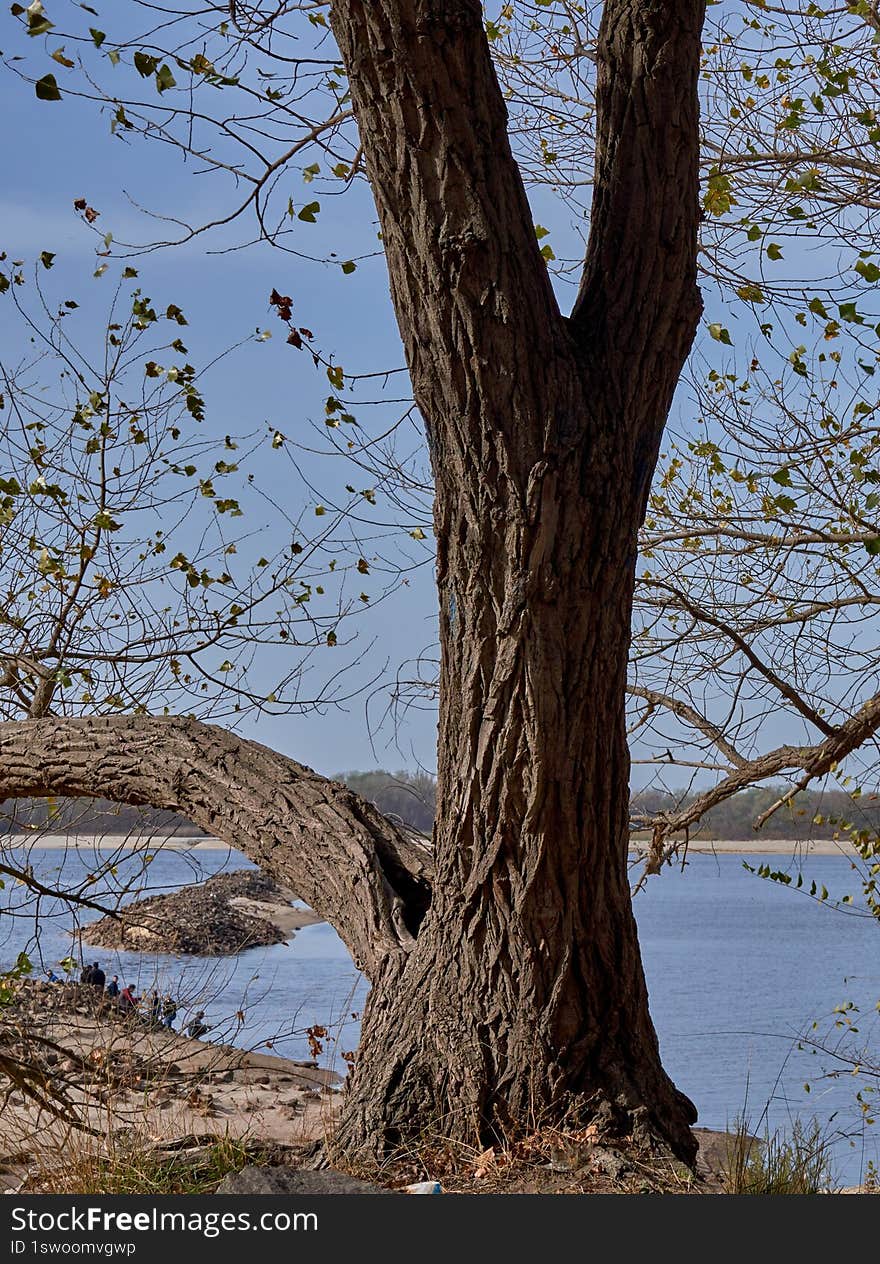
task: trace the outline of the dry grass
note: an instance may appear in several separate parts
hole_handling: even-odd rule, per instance
[[[739,1121],[735,1131],[731,1134],[726,1169],[725,1192],[739,1195],[814,1194],[835,1192],[835,1180],[829,1139],[817,1121],[807,1125],[795,1120],[790,1135],[786,1136],[777,1131],[756,1142],[749,1134],[745,1121]]]
[[[438,1180],[447,1194],[590,1193],[703,1193],[706,1183],[670,1154],[650,1153],[630,1139],[608,1139],[593,1125],[585,1128],[544,1127],[512,1137],[486,1148],[452,1142],[438,1135],[425,1134],[416,1145],[395,1154],[380,1164],[347,1164],[337,1155],[335,1165],[355,1176],[398,1190],[419,1181]]]
[[[30,1167],[22,1192],[31,1193],[124,1194],[159,1195],[212,1193],[227,1173],[236,1171],[250,1162],[266,1161],[266,1153],[239,1140],[218,1136],[212,1140],[192,1138],[192,1146],[173,1152],[158,1147],[149,1137],[142,1134],[120,1138],[110,1138],[102,1153],[89,1146],[68,1146],[62,1156]]]

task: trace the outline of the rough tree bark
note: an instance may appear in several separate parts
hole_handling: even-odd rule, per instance
[[[558,309],[507,135],[505,106],[491,64],[479,0],[331,0],[331,21],[346,67],[385,244],[393,300],[434,465],[442,658],[437,817],[430,907],[426,860],[408,840],[342,790],[257,745],[184,720],[39,721],[0,726],[0,794],[93,793],[180,809],[291,883],[340,929],[373,981],[339,1140],[346,1148],[380,1150],[430,1131],[471,1140],[505,1128],[601,1112],[666,1140],[686,1160],[694,1156],[693,1107],[664,1074],[650,1016],[626,874],[629,762],[623,721],[637,536],[670,402],[701,311],[696,283],[698,116],[696,91],[704,0],[606,0],[599,41],[596,188],[590,240],[579,297],[569,319]]]
[[[696,284],[698,120],[697,81],[704,3],[607,0],[598,43],[596,194],[583,282],[570,320],[558,310],[506,131],[506,112],[493,70],[478,0],[333,0],[330,19],[346,65],[385,244],[393,300],[433,458],[442,658],[434,898],[402,977],[372,993],[342,1139],[353,1144],[430,1127],[460,1136],[531,1119],[557,1119],[576,1097],[646,1121],[686,1157],[693,1156],[693,1108],[664,1075],[651,1022],[626,877],[629,764],[623,719],[637,536],[667,412],[702,309]]]

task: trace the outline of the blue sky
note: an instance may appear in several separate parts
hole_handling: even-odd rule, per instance
[[[134,259],[142,289],[158,304],[178,303],[187,314],[186,344],[196,365],[259,328],[273,331],[271,341],[246,345],[207,379],[208,429],[217,435],[248,432],[270,424],[291,438],[313,443],[312,423],[323,429],[324,401],[330,390],[324,371],[315,369],[309,356],[284,345],[286,331],[268,305],[271,289],[293,296],[295,319],[315,332],[317,344],[349,373],[402,366],[402,352],[390,305],[384,259],[378,251],[374,208],[364,186],[342,200],[323,199],[319,224],[297,224],[309,251],[337,250],[342,258],[374,252],[349,276],[335,266],[304,263],[265,246],[218,256],[224,238],[215,234],[179,248]],[[4,129],[3,160],[7,178],[0,196],[0,248],[11,258],[33,259],[43,249],[57,254],[53,271],[41,277],[49,294],[78,299],[78,329],[103,316],[122,265],[112,263],[103,277],[94,280],[97,240],[73,209],[74,200],[82,196],[101,213],[95,226],[119,239],[146,240],[153,226],[133,207],[129,197],[157,211],[203,218],[212,215],[212,181],[158,146],[126,143],[109,135],[108,119],[98,117],[95,107],[68,97],[57,103],[38,102],[31,86],[4,72],[0,76],[0,108],[13,125]],[[304,716],[264,717],[249,729],[254,736],[325,773],[374,766],[435,768],[435,729],[431,711],[413,711],[399,732],[386,722],[370,737],[384,710],[383,697],[369,690],[340,709]],[[362,616],[355,644],[326,653],[351,656],[373,644],[358,675],[364,684],[380,672],[392,676],[398,665],[431,644],[435,636],[433,579],[428,543],[418,546],[402,531],[402,543],[425,560],[396,594]],[[271,451],[252,467],[260,484],[293,515],[318,501],[292,479],[290,466]],[[331,499],[353,476],[341,463],[304,454],[296,455],[305,475]],[[298,199],[305,188],[299,171],[290,172],[291,193]],[[404,377],[390,378],[387,396],[405,394]],[[0,47],[10,52],[9,17],[0,30]],[[0,317],[10,355],[8,312]],[[286,532],[280,523],[274,528],[280,541]]]

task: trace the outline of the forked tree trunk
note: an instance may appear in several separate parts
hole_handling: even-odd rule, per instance
[[[495,1128],[559,1122],[574,1105],[640,1122],[692,1158],[694,1109],[663,1072],[651,1022],[626,876],[629,776],[624,707],[637,537],[668,408],[701,311],[695,280],[698,139],[696,89],[703,4],[607,0],[600,34],[595,198],[590,242],[579,299],[568,322],[559,314],[506,133],[506,114],[491,63],[478,0],[334,0],[330,16],[347,68],[388,260],[392,295],[434,463],[442,662],[434,897],[412,955],[371,994],[341,1142],[362,1147],[428,1133],[474,1139]]]

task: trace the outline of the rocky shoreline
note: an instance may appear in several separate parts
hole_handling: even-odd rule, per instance
[[[285,943],[297,929],[322,920],[310,910],[292,907],[293,894],[256,869],[217,874],[203,882],[183,887],[169,894],[148,897],[127,905],[116,914],[84,926],[79,933],[82,944],[116,950],[206,956],[229,956],[250,948]]]

